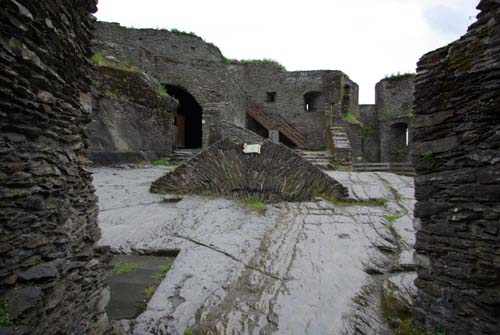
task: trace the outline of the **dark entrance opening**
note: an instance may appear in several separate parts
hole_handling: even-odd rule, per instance
[[[393,162],[406,162],[410,160],[409,141],[409,129],[408,124],[403,122],[399,122],[391,125],[390,130],[389,142],[391,146],[390,155],[390,160]]]
[[[318,112],[323,110],[324,108],[324,100],[321,92],[317,91],[312,91],[305,94],[304,95],[304,110],[307,112]]]
[[[167,93],[175,98],[179,101],[179,106],[174,123],[177,127],[178,131],[177,142],[178,148],[194,149],[202,147],[202,108],[192,95],[186,90],[178,86],[164,85],[167,91]]]

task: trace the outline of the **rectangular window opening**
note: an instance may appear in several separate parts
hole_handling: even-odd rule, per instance
[[[266,102],[274,102],[276,98],[276,92],[266,92]]]

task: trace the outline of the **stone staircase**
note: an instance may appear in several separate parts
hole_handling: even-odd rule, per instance
[[[344,165],[348,166],[351,165],[352,159],[352,151],[349,139],[347,134],[344,128],[339,126],[333,126],[330,128],[332,147],[333,145],[333,155],[332,159],[335,164]]]
[[[305,159],[321,169],[325,169],[323,170],[329,169],[333,161],[333,155],[328,151],[313,151],[301,150],[297,149],[296,152]]]
[[[201,149],[178,149],[169,154],[167,158],[171,163],[180,164],[185,162],[189,160],[195,156],[200,150]]]
[[[298,147],[304,147],[305,137],[302,133],[291,124],[283,118],[278,115],[273,115],[266,113],[262,107],[254,101],[248,100],[247,105],[247,114],[252,118],[259,123],[264,127],[269,130],[273,130],[278,131],[287,138]]]

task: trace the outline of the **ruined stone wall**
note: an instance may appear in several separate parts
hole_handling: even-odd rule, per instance
[[[364,162],[375,163],[380,162],[380,140],[379,123],[378,118],[377,109],[375,105],[360,105],[360,120],[362,123],[361,135],[362,147],[362,156]]]
[[[413,76],[408,76],[404,75],[385,79],[379,82],[376,86],[376,105],[379,125],[380,143],[380,158],[382,162],[409,162],[411,158],[410,146],[406,146],[406,128],[411,129],[411,123],[413,118],[414,110],[413,106],[415,85]],[[409,137],[411,140],[411,133]]]
[[[97,66],[93,76],[94,90],[94,104],[92,120],[89,126],[89,151],[90,157],[94,164],[101,165],[131,162],[153,161],[166,156],[175,149],[176,137],[176,132],[174,124],[174,114],[177,107],[177,101],[159,90],[159,83],[145,74],[136,70],[125,70],[109,66]]]
[[[306,148],[318,149],[327,147],[328,129],[332,122],[330,118],[333,111],[340,114],[343,107],[343,99],[345,95],[344,86],[348,84],[351,88],[348,101],[344,101],[344,108],[352,110],[357,113],[358,86],[348,79],[346,75],[339,71],[300,71],[288,72],[275,66],[274,64],[258,63],[249,62],[230,66],[231,73],[242,85],[251,98],[263,107],[266,113],[280,115],[288,121],[306,137]],[[319,93],[317,99],[312,100],[313,108],[306,110],[304,96],[310,92]],[[274,94],[274,99],[269,99],[270,94]]]
[[[419,61],[416,82],[416,111],[413,158],[417,174],[415,182],[417,203],[415,211],[417,234],[416,257],[420,265],[416,284],[419,289],[414,311],[414,315],[418,324],[448,334],[498,334],[500,327],[500,60],[500,0],[482,0],[479,5],[481,11],[476,22],[460,40],[426,55]]]
[[[284,145],[275,143],[269,140],[264,140],[259,154],[255,153],[247,154],[243,153],[243,144],[248,140],[253,141],[256,135],[247,130],[241,129],[237,130],[238,139],[233,137],[234,132],[230,132],[226,129],[227,136],[209,147],[184,164],[154,182],[151,186],[151,191],[157,193],[167,193],[219,195],[270,202],[313,200],[317,196],[321,195],[335,199],[342,199],[347,197],[348,193],[345,187],[295,152]]]
[[[133,29],[122,27],[118,24],[97,22],[94,44],[94,50],[121,60],[128,61],[147,72],[162,83],[181,87],[188,91],[197,101],[203,109],[203,144],[208,145],[208,130],[210,125],[222,120],[232,122],[238,125],[244,126],[246,121],[244,108],[246,95],[231,78],[218,48],[196,36],[187,34],[172,33],[166,30],[148,29]]]
[[[106,249],[94,249],[94,244],[100,237],[100,231],[96,222],[97,209],[91,175],[87,168],[85,124],[90,121],[91,107],[89,71],[90,42],[93,23],[90,13],[97,11],[95,0],[53,1],[3,0],[0,15],[0,179],[0,306],[3,316],[0,334],[102,334],[108,324],[105,310],[109,295],[107,287],[108,260]]]

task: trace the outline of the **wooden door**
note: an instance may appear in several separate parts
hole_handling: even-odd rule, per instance
[[[186,144],[185,141],[186,136],[185,135],[185,119],[183,115],[181,115],[177,114],[177,129],[178,133],[177,140],[178,147],[184,148]]]

